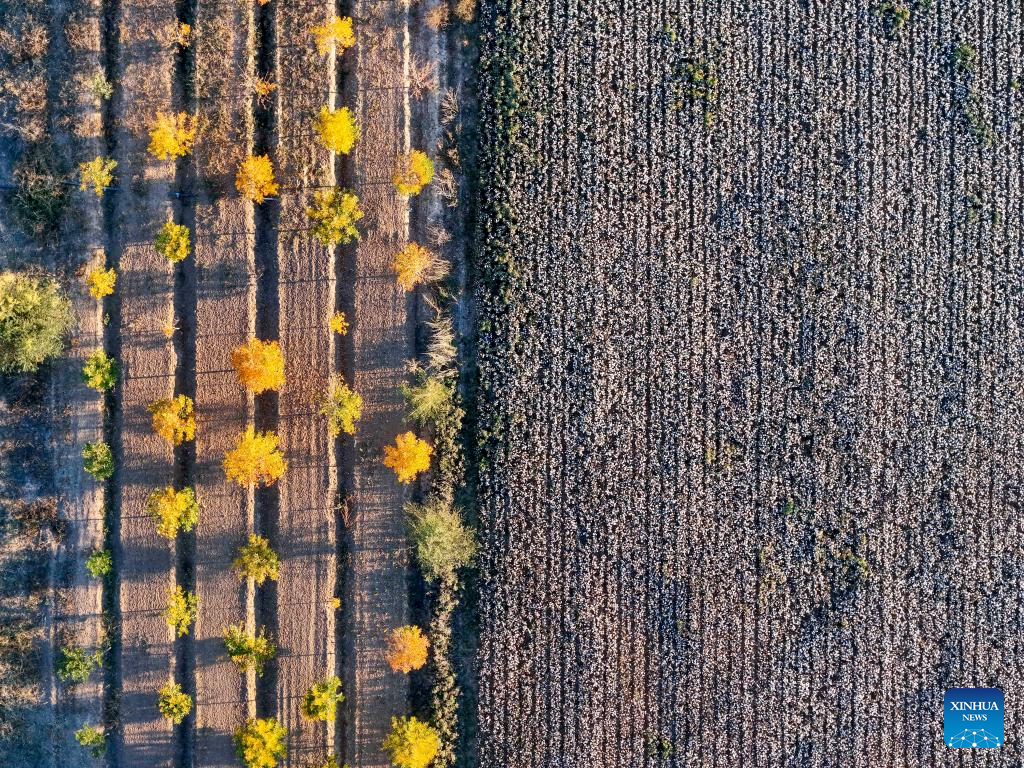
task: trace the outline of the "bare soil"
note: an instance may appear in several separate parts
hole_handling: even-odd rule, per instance
[[[120,765],[160,768],[173,765],[175,757],[171,726],[156,708],[157,691],[173,675],[176,662],[172,632],[161,615],[175,581],[175,547],[156,533],[154,522],[145,511],[146,499],[153,490],[174,484],[175,469],[173,448],[153,432],[147,406],[154,401],[175,395],[176,353],[165,328],[174,324],[173,279],[171,264],[154,249],[153,238],[172,213],[169,193],[175,177],[174,163],[157,160],[147,153],[146,121],[159,110],[173,111],[174,50],[164,35],[175,23],[175,8],[157,0],[124,0],[118,19],[118,64],[113,104],[116,131],[117,189],[113,193],[113,255],[119,270],[118,295],[120,300],[118,356],[122,364],[116,474],[120,540],[116,560],[119,578],[121,635],[119,720],[121,728]]]
[[[197,107],[205,119],[194,157],[199,173],[194,227],[196,312],[195,325],[195,380],[198,429],[193,479],[202,504],[202,515],[196,531],[195,561],[196,589],[202,601],[195,629],[195,746],[192,764],[209,768],[236,765],[238,760],[232,738],[233,730],[256,711],[256,682],[254,672],[242,674],[225,654],[222,639],[224,627],[242,622],[254,631],[254,584],[239,580],[230,565],[238,549],[255,529],[253,491],[226,482],[221,459],[253,419],[253,400],[240,385],[230,362],[231,351],[254,334],[256,316],[255,229],[253,205],[233,193],[233,171],[253,147],[252,97],[245,87],[252,79],[255,26],[253,4],[242,1],[232,5],[201,2],[197,6],[195,55]]]
[[[391,672],[384,657],[388,631],[408,622],[407,543],[403,506],[410,494],[381,463],[382,449],[405,429],[400,385],[407,380],[406,363],[414,354],[414,318],[411,299],[397,285],[390,265],[394,255],[410,238],[409,199],[398,195],[390,179],[396,159],[410,148],[410,109],[407,76],[410,59],[409,11],[405,3],[358,2],[353,13],[362,20],[356,52],[355,77],[357,90],[356,113],[364,132],[354,152],[356,183],[366,215],[364,232],[355,250],[354,321],[352,332],[354,379],[351,386],[363,397],[363,410],[355,440],[356,455],[350,504],[352,546],[349,602],[352,645],[350,679],[354,704],[349,736],[353,763],[366,768],[390,764],[381,748],[392,718],[406,713],[409,691],[407,676]]]

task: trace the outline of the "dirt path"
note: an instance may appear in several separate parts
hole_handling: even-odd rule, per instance
[[[231,350],[254,334],[255,318],[254,216],[252,204],[237,196],[232,188],[232,174],[251,148],[253,127],[251,101],[245,87],[251,76],[254,28],[253,3],[200,2],[197,9],[196,82],[199,111],[207,121],[198,142],[195,158],[200,178],[194,225],[197,304],[196,313],[196,404],[198,427],[194,480],[204,511],[197,529],[195,554],[196,586],[202,602],[195,630],[196,726],[194,764],[197,768],[233,766],[239,763],[231,739],[233,729],[255,711],[255,675],[241,674],[224,654],[222,635],[224,627],[244,621],[252,629],[254,586],[238,580],[229,564],[253,528],[253,493],[226,481],[220,461],[252,419],[254,402],[238,382],[230,361]]]
[[[335,673],[335,638],[336,540],[335,507],[337,488],[334,443],[316,410],[334,369],[334,341],[328,324],[335,307],[334,251],[305,234],[307,190],[334,183],[332,155],[313,139],[313,123],[319,110],[334,95],[334,57],[318,55],[309,31],[330,19],[336,10],[332,2],[305,5],[281,4],[276,8],[277,40],[288,42],[278,47],[279,119],[274,158],[282,188],[277,246],[279,273],[279,337],[286,364],[287,381],[279,397],[279,434],[290,465],[279,486],[279,506],[273,538],[282,563],[276,594],[276,631],[279,653],[274,669],[276,713],[289,732],[288,766],[324,760],[334,741],[334,730],[325,723],[305,720],[300,713],[301,698],[312,684]]]
[[[405,362],[413,356],[414,331],[409,299],[397,285],[390,266],[393,255],[409,238],[410,224],[407,198],[399,197],[389,179],[396,157],[410,149],[409,98],[406,84],[409,62],[408,10],[404,4],[360,0],[352,13],[361,19],[356,65],[357,113],[364,134],[355,149],[356,181],[366,215],[364,232],[356,250],[353,387],[363,397],[363,413],[357,434],[352,503],[352,544],[349,600],[353,649],[348,674],[354,704],[349,740],[353,765],[362,768],[390,765],[381,748],[392,717],[407,713],[408,677],[390,671],[383,656],[388,630],[406,623],[408,612],[406,535],[403,508],[408,493],[380,463],[382,448],[403,430],[403,405],[399,387],[406,379]]]
[[[159,109],[171,111],[174,50],[162,37],[175,24],[174,6],[160,0],[125,0],[118,20],[119,50],[114,106],[117,123],[117,190],[114,200],[114,255],[119,258],[120,354],[125,378],[121,392],[119,467],[120,554],[119,561],[122,647],[120,663],[121,687],[120,714],[123,741],[120,762],[127,767],[163,768],[173,763],[172,729],[156,708],[156,693],[172,673],[175,661],[171,633],[161,614],[174,581],[175,554],[173,546],[159,536],[145,510],[146,499],[152,490],[174,483],[174,456],[170,445],[152,431],[147,406],[156,399],[174,395],[176,357],[172,343],[163,330],[173,322],[173,284],[171,266],[153,247],[153,237],[171,213],[168,194],[174,178],[174,164],[157,161],[146,153],[145,121]]]
[[[89,294],[81,275],[68,275],[74,282],[68,286],[78,324],[69,342],[68,354],[55,366],[52,388],[54,422],[53,463],[60,514],[68,528],[58,550],[56,570],[58,574],[54,653],[58,654],[62,642],[74,642],[91,651],[102,642],[102,581],[89,575],[83,564],[93,551],[103,548],[104,508],[103,486],[84,473],[81,454],[86,443],[103,439],[102,395],[83,385],[81,374],[83,360],[103,343],[102,304]],[[99,725],[102,720],[102,676],[95,672],[86,684],[57,690],[57,737],[55,741],[54,764],[74,768],[88,765],[92,760],[74,739],[73,732],[86,724]],[[102,152],[102,119],[97,103],[90,93],[77,90],[65,93],[57,108],[59,124],[53,134],[73,166]],[[51,76],[63,81],[101,68],[100,2],[89,0],[76,6],[82,16],[69,20],[63,4],[54,4],[55,26],[73,24],[73,42]],[[101,205],[90,192],[75,192],[61,241],[73,245],[66,257],[69,264],[82,262],[89,268],[100,263],[92,254],[105,245]],[[55,27],[54,36],[60,46],[66,42]]]

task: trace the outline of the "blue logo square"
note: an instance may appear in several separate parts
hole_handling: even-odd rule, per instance
[[[954,748],[978,749],[987,748],[998,748],[1004,744],[1004,693],[998,688],[953,688],[946,692],[944,698],[944,738],[946,746]]]

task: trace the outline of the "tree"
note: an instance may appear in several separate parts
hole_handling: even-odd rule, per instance
[[[331,330],[341,336],[347,335],[349,328],[349,324],[344,313],[339,311],[333,315],[329,323]]]
[[[192,151],[197,127],[197,117],[183,112],[176,115],[159,111],[149,131],[150,140],[148,151],[153,155],[162,160],[171,159],[187,155]]]
[[[85,563],[85,568],[90,575],[95,578],[102,578],[109,574],[112,570],[112,558],[111,553],[107,550],[96,550],[87,559]]]
[[[278,191],[278,186],[274,178],[273,165],[268,155],[250,156],[242,162],[237,173],[235,183],[236,189],[243,197],[256,203],[263,203],[266,197],[275,195]]]
[[[324,146],[331,151],[343,154],[348,154],[360,136],[360,127],[347,106],[334,110],[324,105],[319,113],[315,127]]]
[[[102,658],[100,651],[95,651],[92,655],[86,654],[85,650],[76,645],[62,646],[61,657],[57,663],[56,672],[59,679],[66,683],[81,684],[86,682],[92,670],[100,665]]]
[[[287,731],[275,718],[250,718],[234,732],[234,737],[237,753],[247,768],[275,768],[279,759],[285,756],[287,749],[286,743]]]
[[[359,199],[353,192],[342,189],[327,189],[314,192],[311,206],[306,209],[308,216],[312,223],[311,235],[325,245],[330,247],[339,244],[346,244],[359,237],[356,222],[363,218],[364,214],[359,205]]]
[[[406,432],[396,437],[394,446],[385,446],[383,464],[392,469],[401,483],[410,483],[420,473],[429,469],[433,447],[425,441],[417,437],[411,432]]]
[[[183,691],[181,685],[173,681],[169,681],[158,691],[158,708],[161,714],[175,725],[179,725],[191,711],[193,702],[192,697]]]
[[[398,284],[406,291],[411,291],[417,284],[439,280],[447,273],[447,267],[433,252],[415,242],[410,242],[395,254],[392,263],[392,269],[396,275]]]
[[[340,376],[334,376],[331,381],[330,388],[320,407],[320,413],[328,418],[328,430],[331,437],[337,437],[343,432],[350,435],[355,435],[356,423],[361,418],[362,404],[362,397],[350,388]]]
[[[119,374],[119,367],[116,360],[107,355],[105,351],[100,348],[91,353],[84,363],[82,373],[83,382],[88,386],[100,392],[110,391],[115,385]]]
[[[155,520],[157,533],[165,538],[173,540],[179,531],[188,532],[198,523],[199,505],[193,489],[188,487],[178,491],[168,486],[150,493],[146,503],[146,510]]]
[[[240,546],[238,554],[232,563],[232,567],[238,574],[240,578],[252,578],[256,584],[263,584],[266,579],[277,580],[279,571],[279,560],[278,556],[271,547],[267,538],[250,533],[247,545]]]
[[[341,691],[341,681],[337,676],[332,676],[319,683],[314,684],[306,694],[301,705],[301,710],[304,716],[310,720],[335,721],[337,704],[344,700],[344,696]]]
[[[88,724],[83,726],[74,732],[75,739],[80,745],[89,749],[91,754],[94,758],[98,758],[102,757],[105,751],[106,742],[104,733],[96,727]]]
[[[284,359],[278,342],[252,338],[231,352],[231,362],[236,371],[240,383],[247,389],[257,395],[268,390],[278,390],[285,384]]]
[[[88,271],[86,278],[86,284],[91,295],[98,300],[112,294],[116,286],[117,276],[116,270],[112,268],[106,269],[100,266]]]
[[[104,190],[113,182],[113,172],[117,166],[117,161],[111,158],[98,156],[91,161],[83,162],[79,165],[80,177],[80,190],[85,190],[91,188],[97,197],[102,197]]]
[[[114,467],[113,455],[109,445],[102,441],[87,443],[84,447],[82,453],[85,471],[98,481],[104,481],[113,475]]]
[[[398,158],[393,178],[394,183],[398,192],[404,195],[418,195],[424,187],[432,181],[434,173],[433,161],[422,151],[418,150],[413,150]]]
[[[158,233],[154,241],[154,246],[158,253],[173,263],[181,262],[188,257],[191,251],[190,232],[187,226],[177,224],[167,220]]]
[[[429,640],[418,626],[408,625],[395,628],[389,633],[386,655],[386,659],[392,671],[406,673],[422,668],[427,663],[429,644]]]
[[[424,504],[406,504],[411,538],[414,545],[417,561],[424,576],[429,582],[454,580],[458,570],[471,564],[478,548],[475,531],[464,524],[458,512],[448,503],[440,499],[433,499]]]
[[[179,637],[187,634],[198,613],[199,599],[195,593],[184,589],[180,586],[176,586],[168,592],[168,602],[163,615],[168,625],[175,630]]]
[[[9,272],[0,273],[0,371],[5,373],[34,372],[44,361],[61,353],[63,349],[63,338],[73,325],[73,316],[70,304],[54,280]]]
[[[325,55],[331,51],[332,46],[343,51],[355,44],[355,38],[353,30],[353,23],[351,18],[334,16],[331,21],[323,25],[315,26],[311,31],[315,39],[317,49],[320,55]]]
[[[454,406],[455,387],[452,378],[429,374],[421,370],[416,373],[415,383],[407,385],[403,384],[401,390],[408,404],[408,417],[421,424],[438,421],[451,411]]]
[[[391,731],[382,744],[383,749],[388,753],[392,764],[398,768],[426,768],[438,753],[441,745],[437,731],[427,724],[414,717],[393,718],[391,722]]]
[[[243,623],[225,628],[223,638],[226,651],[230,659],[243,672],[251,669],[255,670],[258,675],[262,675],[265,663],[271,659],[277,651],[274,644],[266,635],[265,628],[261,627],[258,635],[247,633]]]
[[[283,475],[287,467],[287,462],[278,447],[278,436],[273,432],[254,432],[253,427],[249,427],[239,438],[237,447],[226,454],[223,463],[224,470],[227,478],[245,486],[256,484],[271,485]]]
[[[196,426],[192,399],[185,395],[178,395],[173,398],[165,398],[153,402],[148,409],[152,416],[152,427],[156,433],[174,445],[179,445],[186,441],[194,439]]]

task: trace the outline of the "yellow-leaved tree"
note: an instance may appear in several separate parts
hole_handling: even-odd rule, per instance
[[[438,258],[436,254],[424,247],[414,242],[410,242],[395,254],[392,263],[392,269],[396,275],[398,284],[406,291],[410,291],[418,284],[439,280],[447,274],[447,267],[445,262]]]
[[[351,112],[346,106],[336,110],[324,105],[321,109],[316,122],[315,128],[324,146],[332,151],[342,154],[349,154],[360,134],[360,127]]]
[[[331,319],[329,324],[332,331],[342,336],[348,335],[349,325],[345,313],[340,311],[334,314]]]
[[[91,188],[97,197],[102,197],[104,190],[113,182],[113,172],[117,166],[117,161],[111,158],[99,156],[90,161],[79,164],[80,180],[80,190],[85,190]]]
[[[397,159],[393,180],[398,192],[405,195],[415,195],[420,193],[424,187],[432,181],[434,173],[434,166],[432,161],[423,151],[413,150]]]
[[[387,752],[392,763],[397,768],[427,768],[439,752],[441,744],[439,735],[435,729],[414,717],[405,717],[401,718],[392,718],[391,730],[381,746]]]
[[[161,227],[154,240],[154,247],[158,253],[173,263],[177,263],[187,258],[191,251],[190,231],[187,226],[168,221]]]
[[[312,205],[306,208],[307,214],[312,223],[311,234],[326,246],[345,244],[360,237],[355,223],[364,217],[364,212],[360,208],[358,196],[349,190],[341,189],[316,190],[313,195]]]
[[[244,724],[238,727],[234,733],[234,738],[237,754],[247,768],[275,768],[279,759],[284,757],[287,752],[287,730],[273,718],[249,718]]]
[[[285,382],[284,359],[278,342],[251,338],[245,343],[234,349],[231,354],[231,362],[236,371],[240,383],[247,389],[255,394],[259,394],[265,391],[281,389]]]
[[[188,440],[194,439],[196,426],[192,399],[185,395],[178,395],[173,398],[165,398],[153,402],[148,408],[152,416],[152,425],[155,432],[174,445],[179,445]]]
[[[194,144],[197,127],[197,117],[184,112],[172,114],[159,111],[149,130],[150,143],[147,150],[153,155],[162,160],[171,159],[184,156],[191,152]]]
[[[222,463],[227,479],[245,486],[256,484],[271,485],[283,475],[287,467],[287,462],[278,447],[278,436],[273,432],[256,432],[250,426],[239,438],[237,447],[226,454]]]
[[[91,295],[96,299],[100,299],[113,293],[116,285],[117,275],[115,269],[111,268],[108,269],[101,266],[97,266],[88,272],[85,281]]]
[[[316,43],[317,49],[320,55],[327,55],[335,45],[339,51],[343,51],[355,44],[355,36],[353,30],[353,23],[351,17],[344,17],[334,16],[330,21],[322,25],[313,27],[311,31]]]
[[[418,438],[413,432],[409,431],[396,436],[395,445],[385,446],[383,464],[395,472],[400,483],[411,483],[418,474],[429,469],[433,447],[427,442]]]
[[[236,175],[235,185],[238,192],[247,199],[257,203],[263,203],[266,197],[275,195],[279,188],[275,180],[273,165],[268,155],[250,156],[242,162]]]
[[[396,672],[407,673],[421,668],[427,663],[429,640],[418,626],[407,625],[393,629],[388,637],[386,655],[386,659],[391,669]]]
[[[198,523],[199,507],[193,488],[187,487],[177,491],[173,488],[168,486],[150,493],[146,503],[147,513],[155,520],[157,533],[167,539],[174,539],[179,531],[188,532]]]

